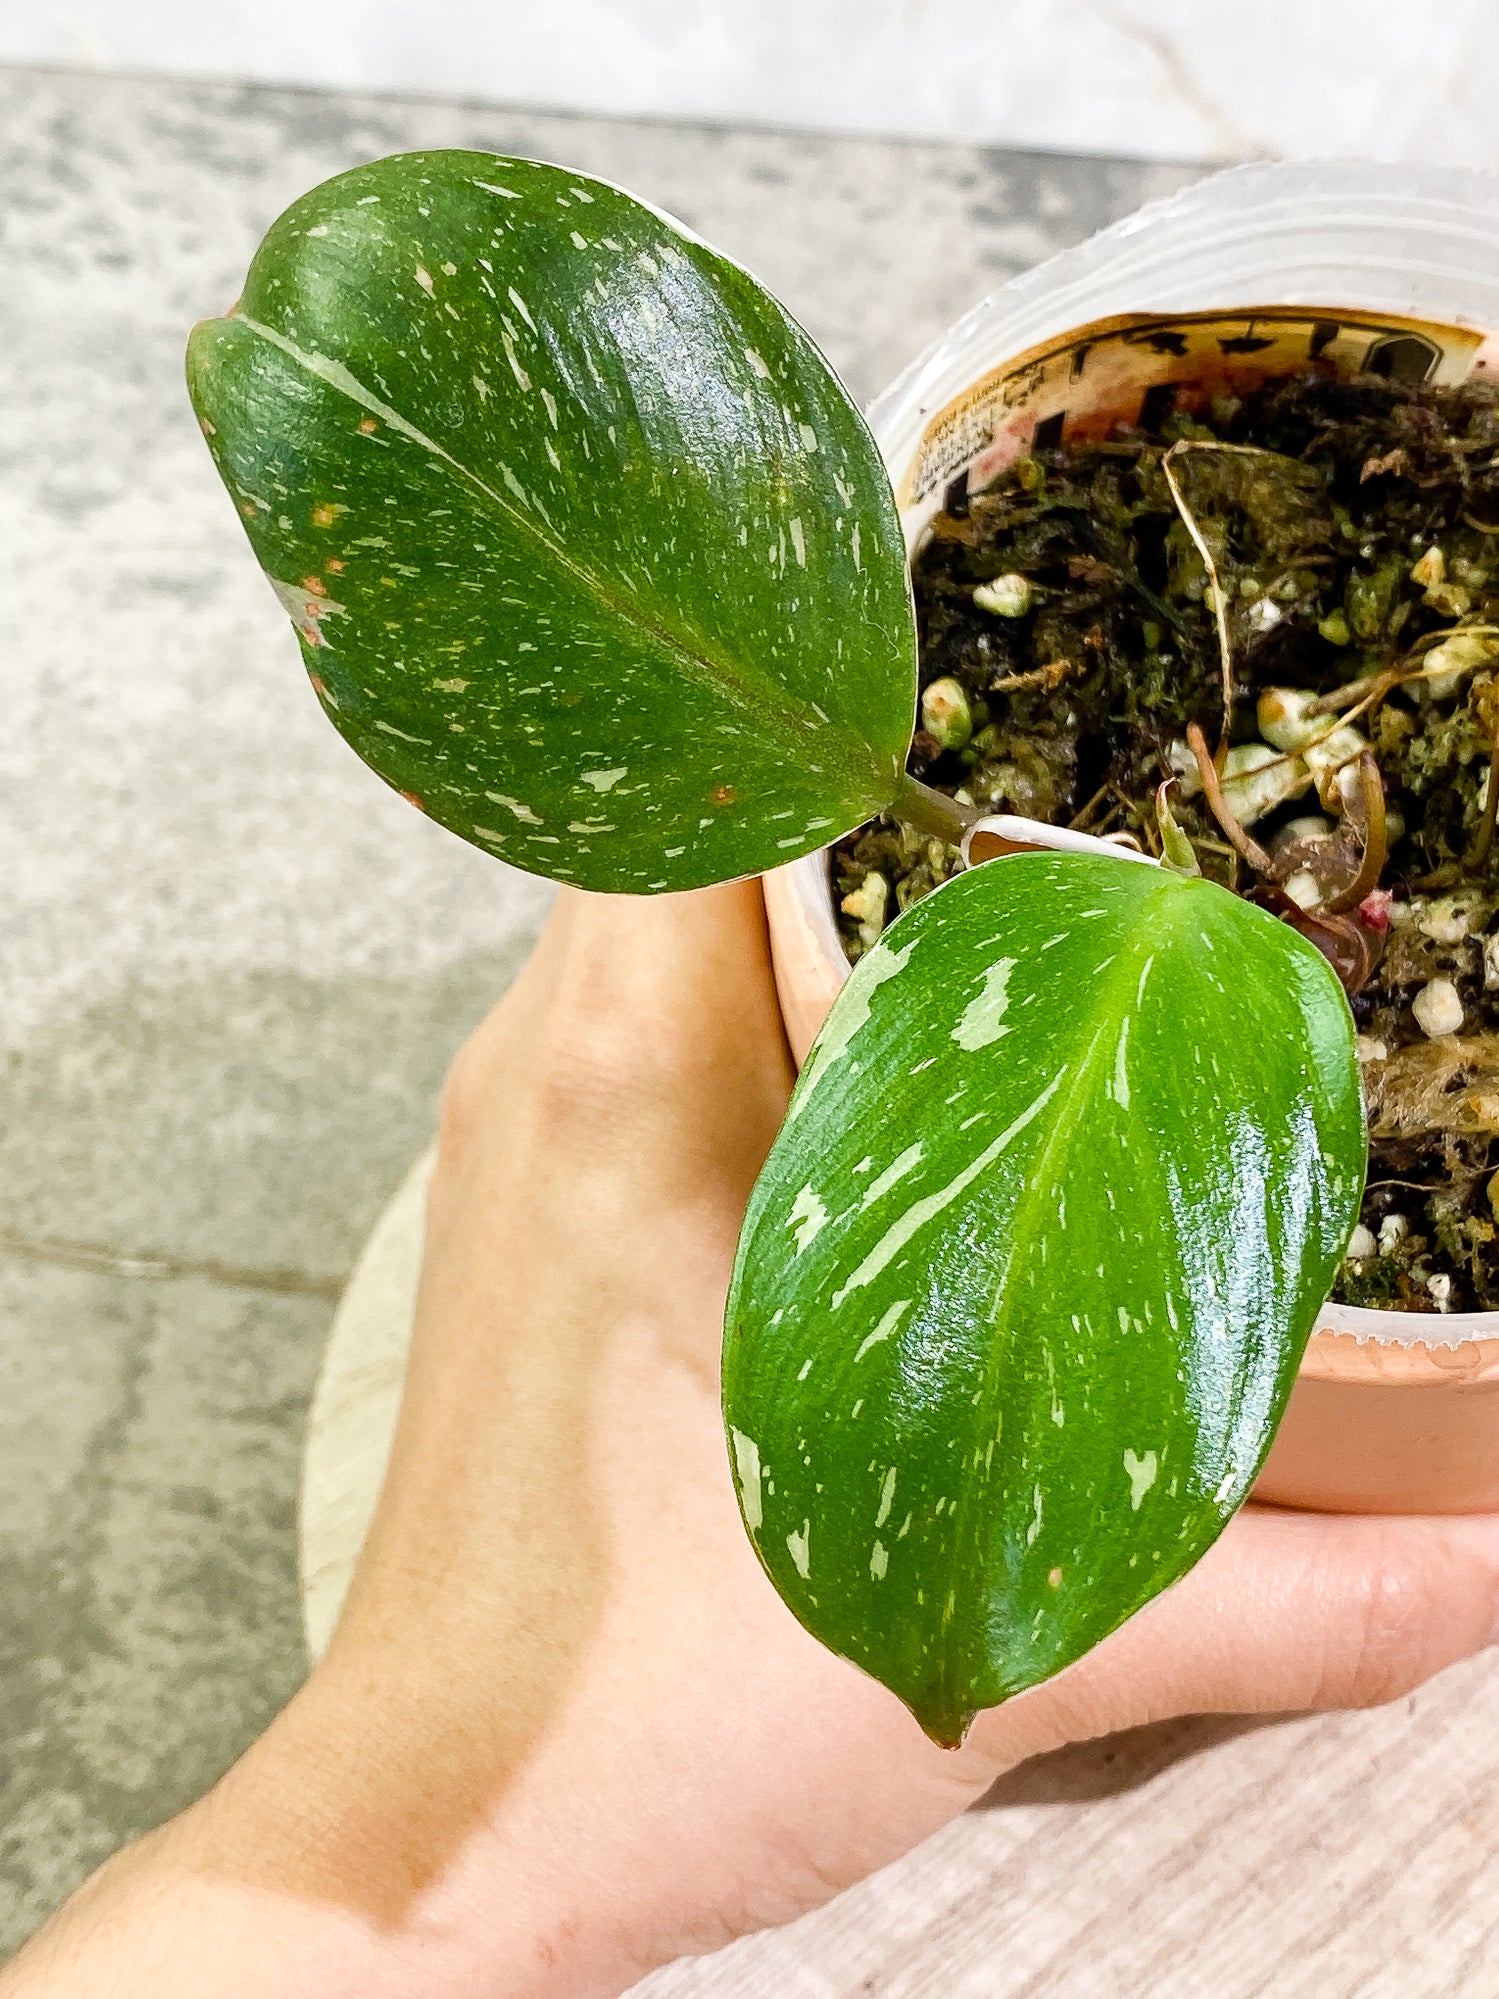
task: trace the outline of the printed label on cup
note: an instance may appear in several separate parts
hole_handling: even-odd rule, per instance
[[[1017,457],[1032,450],[1101,439],[1122,422],[1153,433],[1176,411],[1192,414],[1217,394],[1243,391],[1265,377],[1317,366],[1337,375],[1369,372],[1414,385],[1454,385],[1481,369],[1499,373],[1499,343],[1475,329],[1353,311],[1285,306],[1233,313],[1209,312],[1168,316],[1124,315],[1102,320],[1019,355],[975,380],[930,419],[897,494],[902,511],[935,512],[961,478],[963,490],[978,491]]]

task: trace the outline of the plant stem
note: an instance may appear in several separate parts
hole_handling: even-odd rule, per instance
[[[1204,792],[1209,808],[1229,841],[1255,873],[1268,877],[1273,873],[1270,858],[1234,816],[1224,797],[1218,772],[1199,725],[1194,721],[1187,726],[1187,742],[1198,764]]]
[[[959,847],[966,832],[983,816],[981,812],[923,784],[908,774],[903,774],[899,788],[887,809],[892,816],[953,847]]]
[[[1365,749],[1358,758],[1365,818],[1364,848],[1360,865],[1352,883],[1324,906],[1328,914],[1339,914],[1356,909],[1379,882],[1388,854],[1386,811],[1381,778],[1373,753]]]

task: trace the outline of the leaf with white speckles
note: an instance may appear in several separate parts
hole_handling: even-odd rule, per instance
[[[901,533],[885,470],[863,420],[809,338],[745,272],[652,209],[606,183],[530,161],[459,151],[397,156],[340,176],[304,196],[268,232],[234,312],[194,330],[189,382],[210,446],[261,562],[294,620],[310,675],[333,723],[374,770],[443,824],[521,867],[597,889],[678,889],[743,875],[813,851],[889,802],[901,777],[915,700],[915,640]],[[589,808],[607,792],[608,824],[590,825]]]
[[[894,1689],[938,1740],[957,1741],[975,1712],[1043,1680],[1075,1659],[1196,1562],[1249,1491],[1284,1406],[1301,1353],[1359,1211],[1366,1148],[1349,1007],[1325,960],[1291,928],[1212,884],[1102,858],[1028,854],[963,873],[911,908],[861,961],[824,1027],[749,1208],[726,1317],[724,1384],[747,1524],[769,1576],[806,1627]]]

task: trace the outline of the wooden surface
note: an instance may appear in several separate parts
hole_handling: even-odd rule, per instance
[[[1499,1663],[1493,1653],[1449,1672],[1408,1700],[1378,1712],[1270,1722],[1200,1720],[1171,1723],[1040,1759],[1005,1778],[987,1801],[912,1854],[801,1923],[653,1975],[633,1999],[1499,1999]],[[309,1428],[302,1496],[303,1607],[309,1646],[316,1655],[331,1630],[381,1477],[397,1406],[418,1270],[429,1154],[413,1166],[369,1239],[335,1318]]]

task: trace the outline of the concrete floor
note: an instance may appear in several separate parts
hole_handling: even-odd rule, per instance
[[[256,572],[187,410],[179,359],[190,322],[231,300],[261,230],[303,188],[357,161],[410,146],[465,145],[559,157],[637,188],[749,263],[805,321],[862,397],[998,280],[1188,177],[1188,170],[539,116],[457,107],[0,69],[0,909],[0,1958],[112,1849],[204,1789],[287,1698],[302,1672],[293,1521],[302,1423],[332,1305],[377,1209],[425,1137],[448,1056],[517,965],[545,908],[546,891],[418,817],[360,767],[316,712],[283,617]]]

